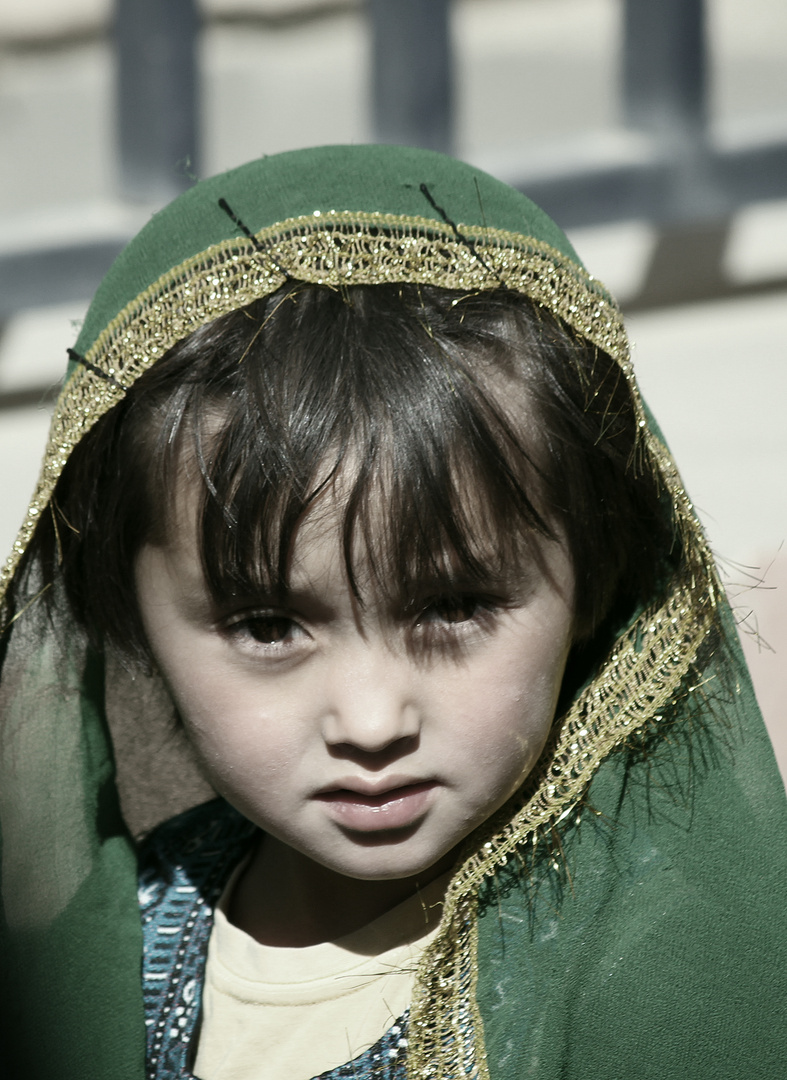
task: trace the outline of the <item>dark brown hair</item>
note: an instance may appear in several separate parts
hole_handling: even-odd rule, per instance
[[[55,491],[52,514],[43,518],[27,561],[40,567],[45,581],[61,579],[75,616],[97,644],[109,640],[131,654],[146,655],[146,645],[134,593],[133,559],[143,542],[163,542],[171,523],[172,492],[183,453],[190,454],[204,480],[199,522],[201,551],[207,582],[214,593],[286,592],[293,537],[304,514],[326,484],[341,473],[346,497],[343,525],[344,554],[350,585],[357,590],[354,556],[361,538],[379,583],[405,597],[424,575],[449,582],[482,580],[520,555],[533,536],[565,538],[576,578],[575,623],[577,640],[586,641],[652,595],[671,555],[673,533],[654,477],[639,468],[637,423],[629,388],[617,364],[531,300],[503,290],[469,295],[420,285],[355,286],[344,289],[289,283],[273,294],[207,325],[174,346],[87,435],[71,456]]]

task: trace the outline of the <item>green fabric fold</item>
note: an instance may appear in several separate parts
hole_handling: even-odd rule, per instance
[[[4,874],[2,1056],[15,1080],[106,1080],[110,1077],[137,1080],[144,1075],[144,1026],[140,980],[142,937],[136,897],[136,855],[120,811],[114,783],[114,763],[103,709],[104,675],[102,658],[79,647],[79,639],[73,637],[65,654],[52,647],[16,650],[7,660],[3,690],[3,835]],[[22,687],[9,705],[5,695],[12,680]],[[38,812],[29,809],[29,791],[37,792]],[[45,709],[46,720],[35,723]]]
[[[591,809],[561,837],[567,876],[538,859],[527,890],[488,886],[480,925],[479,1001],[484,1019],[490,1074],[495,1080],[558,1076],[565,1080],[648,1080],[770,1078],[781,1074],[787,1055],[787,941],[784,898],[787,887],[787,815],[782,785],[745,668],[741,666],[734,701],[725,689],[706,686],[707,699],[694,718],[687,716],[644,754],[625,749],[610,756],[596,774],[586,798]]]

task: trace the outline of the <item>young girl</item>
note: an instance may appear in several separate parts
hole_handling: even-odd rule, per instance
[[[777,1076],[785,1053],[785,800],[709,552],[670,456],[637,393],[618,311],[554,224],[527,199],[482,173],[433,153],[390,147],[341,147],[280,154],[199,184],[154,218],[118,260],[99,290],[75,347],[31,509],[3,574],[2,795],[5,1060],[26,1077],[233,1080],[698,1077]],[[155,828],[137,848],[131,838],[194,802],[201,804]]]

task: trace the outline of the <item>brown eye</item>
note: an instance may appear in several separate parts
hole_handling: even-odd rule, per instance
[[[481,606],[477,597],[470,595],[459,595],[439,598],[433,601],[424,609],[419,619],[419,623],[428,622],[455,624],[466,622],[475,618],[478,614]]]
[[[274,644],[282,642],[291,634],[293,625],[291,620],[281,617],[268,617],[264,618],[249,618],[245,623],[248,632],[257,642],[268,644]]]
[[[265,645],[276,645],[285,643],[291,639],[297,628],[296,624],[290,619],[284,616],[270,615],[251,615],[237,619],[226,628],[232,636],[238,638],[251,638],[254,642]]]

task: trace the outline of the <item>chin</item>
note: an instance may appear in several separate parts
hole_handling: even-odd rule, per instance
[[[353,853],[347,857],[323,862],[332,870],[347,877],[362,881],[388,881],[408,879],[426,875],[435,876],[451,866],[456,856],[456,845],[443,849],[424,851],[406,851],[401,849],[405,841],[400,838],[393,842],[390,835],[376,834],[372,836],[364,836],[358,847],[357,855]]]

